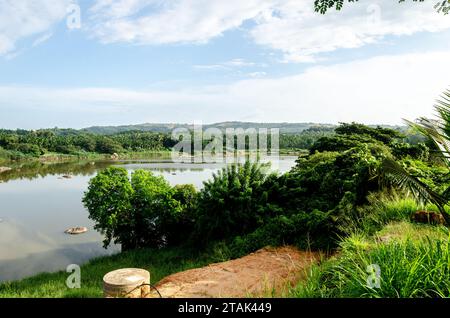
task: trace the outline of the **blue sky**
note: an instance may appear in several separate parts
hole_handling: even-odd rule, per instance
[[[450,17],[437,14],[432,8],[433,2],[418,4],[398,4],[391,0],[365,1],[346,7],[344,11],[323,16],[313,13],[312,1],[282,0],[165,0],[130,0],[60,1],[38,0],[23,2],[0,0],[0,128],[84,127],[94,125],[112,125],[151,122],[184,122],[202,121],[206,123],[230,120],[262,122],[325,122],[356,121],[373,124],[383,123],[398,124],[405,118],[429,115],[434,101],[450,83]]]

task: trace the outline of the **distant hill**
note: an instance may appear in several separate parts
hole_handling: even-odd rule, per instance
[[[279,128],[281,133],[299,133],[310,128],[333,128],[337,126],[330,124],[306,123],[265,123],[243,122],[234,121],[230,122],[225,122],[203,125],[203,130],[212,127],[218,128],[223,130],[229,128],[241,128],[245,129],[250,128]],[[129,131],[145,131],[167,133],[171,132],[174,128],[184,128],[193,129],[193,124],[182,124],[168,123],[164,124],[146,123],[145,124],[114,126],[95,126],[82,129],[82,131],[98,134],[111,134]]]

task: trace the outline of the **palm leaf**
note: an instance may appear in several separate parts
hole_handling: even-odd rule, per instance
[[[423,203],[428,203],[428,202],[443,206],[449,201],[436,192],[432,190],[429,186],[424,183],[417,178],[411,175],[399,164],[395,161],[391,159],[385,159],[382,164],[383,176],[385,180],[389,180],[393,184],[403,189],[411,192],[417,200]]]
[[[414,122],[407,120],[404,121],[412,128],[431,140],[436,145],[439,150],[439,154],[441,155],[448,167],[450,167],[450,90],[446,90],[437,101],[434,107],[436,114],[436,119],[432,119],[421,117]]]

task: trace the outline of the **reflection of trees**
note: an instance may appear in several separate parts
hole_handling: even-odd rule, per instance
[[[20,165],[9,171],[0,174],[0,182],[5,182],[17,179],[26,179],[31,180],[51,175],[58,175],[65,174],[85,176],[93,175],[97,170],[106,168],[118,162],[110,161],[98,161],[94,162],[90,161],[82,161],[78,162],[70,162],[52,163],[30,162]]]
[[[97,161],[88,160],[68,162],[46,163],[36,161],[23,163],[11,166],[12,170],[0,173],[0,182],[5,182],[18,179],[26,179],[31,180],[51,175],[60,175],[89,176],[93,175],[98,171],[114,165],[125,165],[126,170],[133,170],[142,169],[162,173],[169,173],[174,174],[185,172],[200,172],[206,170],[217,170],[229,165],[226,163],[210,163],[206,162],[200,163],[179,163],[159,157],[146,160],[129,160],[113,161],[109,160]]]
[[[51,163],[31,162],[25,163],[16,167],[9,171],[4,172],[0,174],[0,182],[5,182],[18,179],[26,179],[31,180],[51,175],[62,175],[85,176],[90,176],[95,174],[99,170],[101,170],[113,165],[125,165],[130,164],[130,166],[125,168],[129,170],[143,169],[158,172],[177,173],[189,171],[203,171],[204,167],[166,167],[151,166],[156,162],[141,161],[137,162],[117,161],[80,161],[78,162],[69,162]],[[174,164],[169,161],[162,163],[167,165]]]

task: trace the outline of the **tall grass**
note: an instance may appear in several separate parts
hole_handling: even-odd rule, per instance
[[[321,265],[310,268],[309,279],[291,291],[291,296],[300,297],[442,297],[450,297],[450,245],[448,237],[449,231],[443,227],[433,227],[426,225],[415,225],[404,222],[399,225],[391,227],[391,231],[384,231],[384,235],[390,238],[389,241],[381,241],[376,238],[369,238],[362,234],[354,234],[342,241],[337,256]],[[367,267],[372,265],[379,266],[380,272],[379,279],[380,287],[368,284],[369,273]]]
[[[367,235],[371,235],[380,230],[386,225],[391,222],[402,221],[409,221],[414,212],[418,210],[426,210],[438,212],[438,208],[432,204],[421,205],[414,199],[408,195],[396,192],[377,192],[368,196],[368,201],[366,205],[357,208],[345,218],[340,220],[340,231],[348,235],[359,232]]]

